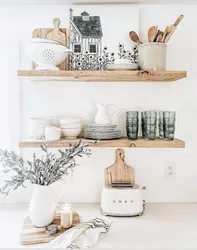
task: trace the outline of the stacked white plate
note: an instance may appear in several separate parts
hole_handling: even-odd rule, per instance
[[[52,123],[52,119],[50,118],[45,118],[33,117],[35,118],[30,118],[29,121],[29,136],[35,139],[42,139],[45,135],[45,128],[46,126],[50,126]]]
[[[102,140],[112,139],[116,139],[121,137],[121,130],[115,128],[118,126],[114,125],[103,125],[93,124],[89,124],[87,129],[85,129],[85,138],[91,139]]]
[[[81,132],[82,128],[82,122],[80,117],[62,117],[64,118],[60,118],[59,123],[60,121],[60,127],[62,131],[63,136],[67,138],[73,139],[77,137]]]

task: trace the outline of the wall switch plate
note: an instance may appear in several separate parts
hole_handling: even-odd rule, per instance
[[[176,163],[174,162],[166,162],[165,165],[165,178],[175,178],[176,174]]]

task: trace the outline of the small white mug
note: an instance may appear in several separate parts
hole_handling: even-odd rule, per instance
[[[46,126],[45,129],[45,137],[47,141],[53,141],[60,140],[61,134],[61,129],[53,126]]]

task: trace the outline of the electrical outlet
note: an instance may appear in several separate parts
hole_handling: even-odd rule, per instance
[[[176,175],[176,163],[174,162],[166,162],[165,165],[165,178],[174,178]]]

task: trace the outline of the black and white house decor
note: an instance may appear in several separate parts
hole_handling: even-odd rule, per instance
[[[107,70],[107,65],[114,64],[116,59],[119,59],[125,56],[130,59],[130,63],[136,62],[136,50],[130,40],[128,35],[130,30],[138,30],[138,11],[136,8],[129,6],[129,11],[127,5],[123,6],[113,6],[113,12],[111,12],[111,5],[103,6],[79,6],[70,6],[70,47],[74,54],[70,58],[70,70]],[[120,54],[120,43],[125,49],[125,54]]]

